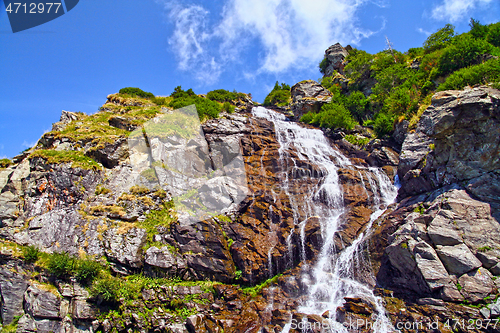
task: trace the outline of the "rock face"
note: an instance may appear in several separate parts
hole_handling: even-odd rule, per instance
[[[347,50],[339,43],[336,43],[328,48],[325,52],[325,57],[327,61],[327,64],[324,76],[332,76],[335,71],[340,72],[338,73],[343,74],[343,69],[345,65],[345,59],[348,54]]]
[[[305,299],[308,284],[298,276],[309,274],[324,241],[334,242],[332,256],[339,254],[362,234],[371,234],[370,242],[360,247],[358,278],[382,298],[391,322],[444,321],[448,318],[499,318],[500,304],[485,304],[497,296],[500,272],[500,227],[496,213],[498,203],[498,112],[500,91],[485,87],[436,94],[431,107],[424,113],[416,132],[408,134],[404,123],[394,139],[404,142],[401,160],[396,147],[375,139],[362,151],[341,138],[325,139],[328,146],[336,146],[347,155],[333,172],[342,186],[342,223],[332,239],[324,239],[322,218],[306,209],[305,200],[314,200],[319,205],[328,205],[328,199],[321,195],[310,199],[307,195],[324,184],[325,169],[303,156],[300,149],[292,144],[280,144],[278,132],[271,121],[253,116],[248,110],[204,122],[194,135],[151,135],[159,121],[156,117],[146,126],[129,114],[149,108],[148,101],[111,95],[99,115],[110,136],[96,143],[95,138],[63,136],[62,128],[88,126],[81,114],[65,114],[55,131],[44,135],[35,150],[48,149],[60,152],[76,152],[98,164],[88,168],[23,154],[14,165],[0,171],[0,301],[3,326],[18,321],[17,332],[125,332],[129,331],[204,332],[279,332],[292,320],[323,325],[332,317],[345,322],[370,319],[376,311],[376,304],[362,297],[346,297],[336,312],[319,316],[296,312]],[[72,276],[56,276],[37,263],[25,263],[22,252],[13,243],[36,246],[44,252],[67,252],[74,256],[91,256],[106,262],[110,289],[121,280],[120,294],[112,301],[91,293]],[[332,98],[329,92],[313,81],[303,81],[292,88],[294,116],[317,110]],[[375,183],[383,176],[394,180],[396,165],[401,183],[400,200],[376,220],[371,222],[378,199],[391,189]],[[346,50],[337,45],[330,51],[336,70],[341,70]],[[462,302],[486,305],[480,310],[463,306]],[[245,186],[235,180],[242,167]],[[163,107],[157,117],[173,111]],[[370,332],[369,325],[356,331]],[[238,284],[255,287],[243,290]],[[133,130],[140,133],[134,142]]]
[[[500,207],[500,201],[497,194],[500,187],[498,172],[500,168],[500,156],[497,151],[500,143],[500,91],[487,87],[479,87],[460,91],[446,91],[435,94],[432,100],[432,104],[423,114],[416,131],[408,135],[403,145],[398,173],[402,183],[401,197],[418,194],[458,182],[463,183],[472,194],[485,201],[490,202],[496,207]]]
[[[459,91],[445,91],[434,95],[431,106],[425,111],[415,132],[407,135],[403,144],[398,171],[402,186],[399,193],[400,202],[394,210],[383,217],[376,233],[373,252],[381,263],[377,277],[382,286],[402,294],[423,297],[439,298],[444,301],[459,302],[465,300],[472,303],[486,302],[489,295],[496,295],[498,286],[493,276],[500,273],[497,269],[500,258],[500,228],[498,216],[498,175],[500,163],[497,149],[500,143],[500,91],[487,87],[480,87]]]
[[[298,83],[291,87],[291,93],[292,101],[291,106],[295,119],[300,119],[301,116],[308,112],[318,112],[323,104],[330,102],[331,98],[331,93],[317,82],[311,80],[307,80]]]

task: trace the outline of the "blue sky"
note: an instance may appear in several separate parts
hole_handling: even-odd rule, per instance
[[[81,0],[73,10],[57,19],[29,30],[13,34],[2,1],[0,1],[0,157],[12,157],[34,144],[59,118],[61,110],[78,111],[93,113],[104,103],[108,94],[115,93],[122,87],[135,86],[158,95],[169,95],[177,85],[202,93],[221,88],[251,93],[256,101],[261,102],[277,80],[291,84],[306,79],[318,79],[320,75],[317,65],[322,58],[326,48],[335,43],[349,44],[372,53],[385,49],[385,35],[389,38],[396,50],[405,51],[409,48],[421,46],[428,35],[449,23],[454,24],[458,33],[468,31],[469,18],[473,17],[484,24],[500,21],[500,0],[231,0],[213,1],[131,0]]]

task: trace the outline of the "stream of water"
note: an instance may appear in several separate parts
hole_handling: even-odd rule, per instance
[[[287,121],[284,115],[262,107],[253,108],[253,116],[264,118],[274,123],[276,135],[279,145],[279,160],[281,171],[281,186],[289,198],[294,214],[295,233],[301,236],[301,260],[305,262],[301,280],[309,287],[307,296],[298,309],[300,313],[321,315],[328,313],[330,324],[326,331],[335,332],[348,332],[347,327],[336,319],[336,309],[344,305],[344,297],[361,298],[374,305],[375,309],[371,319],[372,331],[379,333],[395,331],[386,315],[380,298],[374,295],[372,287],[361,282],[356,277],[356,272],[365,264],[362,252],[365,240],[369,235],[373,223],[396,198],[397,190],[388,177],[378,168],[356,166],[329,142],[322,131],[303,127],[294,122]],[[368,187],[374,195],[370,198],[372,213],[365,232],[361,233],[351,244],[338,253],[335,247],[335,234],[339,232],[344,222],[343,215],[348,211],[344,204],[343,187],[339,180],[338,171],[341,168],[354,170],[359,173],[364,191],[368,194]],[[321,169],[320,182],[308,193],[298,193],[294,178],[288,175],[301,171],[296,159],[290,158],[290,152],[293,148],[297,153],[299,160],[306,160]],[[309,267],[305,261],[305,239],[304,230],[307,219],[313,216],[320,216],[323,245],[313,265]],[[288,332],[293,324],[289,323],[284,327],[284,332]]]

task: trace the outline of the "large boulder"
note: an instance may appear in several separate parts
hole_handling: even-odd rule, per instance
[[[305,113],[312,112],[318,112],[323,104],[330,102],[332,96],[330,92],[314,80],[304,80],[292,86],[291,91],[292,103],[291,108],[296,119],[300,119]]]

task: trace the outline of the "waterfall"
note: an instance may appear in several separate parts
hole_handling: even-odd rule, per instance
[[[329,142],[322,131],[303,127],[296,123],[287,121],[284,115],[262,107],[257,107],[253,109],[253,116],[264,118],[274,123],[277,140],[280,144],[279,153],[280,176],[281,186],[289,198],[294,214],[295,232],[299,233],[301,241],[301,260],[305,261],[305,239],[304,230],[307,219],[313,216],[319,216],[323,243],[315,261],[310,267],[304,262],[301,280],[309,287],[307,296],[297,310],[300,313],[322,315],[329,312],[330,332],[349,332],[344,325],[336,320],[336,309],[343,305],[345,297],[359,297],[367,300],[375,306],[372,322],[374,332],[385,332],[394,331],[385,313],[381,300],[373,294],[372,288],[356,279],[356,271],[363,263],[362,253],[364,242],[369,235],[373,223],[396,198],[397,191],[385,174],[379,168],[356,166]],[[344,206],[343,187],[339,180],[338,172],[340,168],[354,170],[361,178],[361,184],[366,194],[368,185],[373,194],[371,201],[372,213],[365,232],[361,233],[351,244],[338,253],[335,247],[335,234],[339,232],[344,222],[342,218],[348,208]],[[299,160],[305,160],[321,169],[321,175],[315,175],[312,169],[310,175],[319,178],[318,184],[306,193],[298,193],[294,185],[297,180],[288,175],[305,173],[297,164],[297,160],[289,158],[292,147],[296,152]],[[291,328],[289,323],[283,331],[286,332]],[[299,215],[299,205],[303,213]]]

